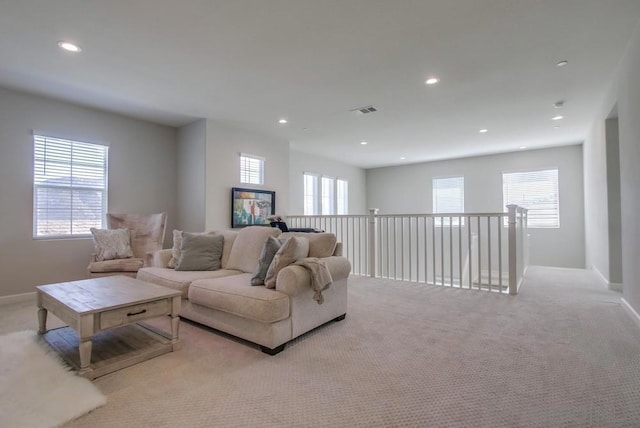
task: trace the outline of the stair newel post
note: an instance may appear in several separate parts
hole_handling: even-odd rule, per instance
[[[508,256],[509,262],[508,266],[509,272],[509,295],[517,295],[517,285],[518,281],[517,274],[517,230],[516,217],[517,205],[511,204],[507,205],[508,211]]]
[[[368,250],[369,260],[368,273],[370,277],[376,277],[376,249],[378,244],[377,239],[377,218],[376,216],[379,210],[376,208],[369,208],[368,229]]]

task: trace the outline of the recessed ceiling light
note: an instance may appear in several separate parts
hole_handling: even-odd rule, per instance
[[[401,155],[400,160],[405,160],[405,158],[406,157],[402,156]]]
[[[365,141],[361,141],[360,144],[362,145],[366,145],[369,143]]]
[[[558,109],[563,107],[565,102],[562,100],[560,101],[558,101],[553,104],[554,108]]]
[[[70,42],[64,41],[58,41],[58,46],[63,49],[72,52],[80,52],[82,49],[77,45]]]
[[[309,129],[310,128],[305,128],[307,127],[303,128],[303,131],[308,131]]]
[[[440,80],[439,78],[435,77],[430,77],[424,82],[428,85],[432,85],[437,84]]]
[[[564,119],[563,118],[563,116],[562,115],[559,115],[552,117],[552,120],[556,121]]]
[[[518,148],[522,150],[527,149],[527,146],[521,146]]]
[[[286,124],[288,122],[287,119],[282,118],[281,120],[280,118],[278,122],[281,124]]]
[[[557,130],[558,129],[560,129],[560,126],[554,126],[553,128]]]
[[[562,60],[557,63],[558,68],[559,67],[567,66],[568,62],[567,60]]]
[[[488,131],[488,129],[481,129],[480,128],[479,133],[487,133]]]

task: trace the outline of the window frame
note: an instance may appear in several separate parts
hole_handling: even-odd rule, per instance
[[[264,178],[265,174],[265,165],[266,161],[264,157],[246,153],[240,153],[239,160],[239,166],[240,182],[241,184],[256,185],[265,185],[265,180]],[[258,182],[251,181],[252,175],[254,174],[250,166],[248,170],[246,165],[251,163],[253,161],[257,161],[259,164],[258,173],[257,171]],[[246,177],[248,181],[244,181]]]
[[[339,177],[309,172],[303,172],[303,215],[313,216],[314,215],[347,215],[348,211],[348,180]],[[347,191],[345,195],[346,199],[342,203],[346,212],[343,214],[337,214],[338,208],[340,204],[338,200],[338,183],[344,183]],[[312,177],[314,186],[312,194],[308,196],[307,187],[307,177]],[[323,195],[324,183],[329,180],[331,181],[331,188],[330,195]],[[313,201],[313,213],[307,213],[307,202],[309,196]],[[330,199],[328,200],[330,214],[326,212],[326,202],[327,196]]]
[[[303,172],[303,215],[319,215],[320,210],[319,205],[319,199],[318,192],[320,177],[318,174]],[[311,192],[307,192],[307,176],[312,180],[312,185],[310,188]],[[311,206],[311,213],[307,213],[307,198],[310,198]]]
[[[337,215],[348,215],[349,208],[348,203],[348,180],[337,178],[336,180],[335,203],[335,210]],[[341,188],[341,183],[344,183],[342,187]]]
[[[320,211],[321,215],[335,215],[336,207],[336,179],[332,177],[322,175],[320,178]]]
[[[561,225],[560,222],[560,176],[559,167],[555,166],[551,167],[546,167],[526,169],[522,169],[503,171],[502,174],[502,191],[503,211],[508,212],[506,205],[514,203],[528,209],[527,220],[527,227],[530,229],[559,229]],[[505,175],[510,174],[528,174],[546,172],[555,170],[555,191],[556,195],[555,206],[555,224],[548,226],[541,225],[535,222],[540,219],[538,219],[536,214],[538,209],[522,204],[513,201],[509,201],[505,192]],[[508,228],[508,216],[505,216],[504,222],[504,226]]]
[[[33,186],[32,215],[32,239],[37,240],[68,239],[86,238],[91,237],[90,227],[105,228],[106,214],[108,210],[109,156],[109,146],[106,144],[84,141],[74,138],[54,136],[49,133],[33,131],[32,181]],[[101,192],[99,222],[92,225],[83,233],[74,233],[74,214],[73,197],[71,197],[68,214],[70,233],[39,234],[39,225],[44,222],[39,213],[39,199],[38,195],[40,189],[47,189],[70,190],[72,196],[74,191],[87,192]],[[74,146],[88,146],[98,148],[102,153],[92,161],[102,160],[101,171],[99,178],[102,182],[100,186],[84,186],[72,183],[74,178],[84,178],[81,173],[82,169],[95,169],[96,165],[91,165],[91,160],[73,160]],[[56,160],[53,156],[47,157],[46,154],[39,160],[39,152],[46,152],[47,142],[68,144],[70,155],[69,161]],[[68,184],[62,183],[58,184],[40,183],[39,181],[55,179],[55,174],[49,175],[46,171],[48,167],[55,169],[56,164],[63,167],[68,166],[70,175]],[[80,171],[79,175],[74,175],[74,166]],[[42,163],[42,172],[38,171],[39,165],[38,161]],[[82,151],[78,155],[82,158]],[[83,150],[78,147],[77,150]]]

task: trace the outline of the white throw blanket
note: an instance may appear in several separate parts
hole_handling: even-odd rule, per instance
[[[320,305],[325,301],[322,295],[322,291],[328,288],[333,281],[329,270],[325,262],[315,257],[310,257],[297,260],[294,264],[304,267],[309,273],[311,280],[311,288],[315,291],[314,298]]]

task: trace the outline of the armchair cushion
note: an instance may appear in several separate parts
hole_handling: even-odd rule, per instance
[[[91,273],[122,272],[137,272],[142,267],[144,263],[143,259],[135,258],[128,258],[124,259],[117,259],[91,262],[88,267],[88,271]]]
[[[96,256],[95,255],[96,261],[130,258],[133,257],[133,252],[130,244],[131,238],[129,229],[103,229],[89,228],[93,236]]]

